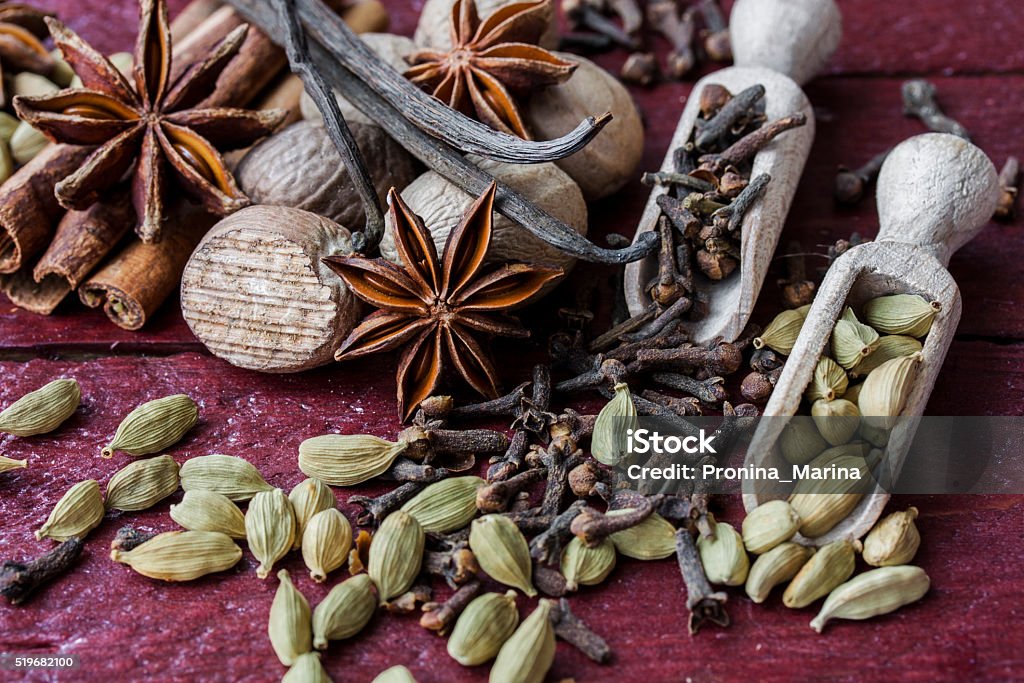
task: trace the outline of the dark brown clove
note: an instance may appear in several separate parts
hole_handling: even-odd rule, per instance
[[[604,350],[614,345],[623,334],[627,334],[640,328],[656,316],[659,308],[652,301],[644,311],[614,326],[591,341],[587,348],[590,352],[596,352]]]
[[[706,620],[725,628],[729,624],[729,618],[725,610],[727,595],[723,592],[714,592],[703,570],[694,540],[687,528],[681,528],[676,531],[676,555],[687,594],[687,607],[690,612],[689,631],[691,635],[695,635]]]
[[[704,43],[704,50],[708,57],[714,61],[730,61],[732,57],[731,42],[727,23],[723,11],[716,0],[701,0],[696,7],[701,14],[706,29],[703,33]]]
[[[868,187],[875,181],[881,168],[891,149],[891,148],[876,155],[861,167],[855,169],[851,169],[845,166],[839,166],[835,180],[833,196],[837,203],[845,205],[853,205],[861,201],[865,195]]]
[[[693,346],[676,349],[647,349],[639,351],[635,361],[629,365],[629,372],[662,369],[669,369],[687,371],[703,371],[708,376],[727,376],[736,371],[742,363],[742,353],[733,343],[721,342],[707,347]]]
[[[697,149],[706,150],[718,143],[733,130],[737,122],[744,118],[751,116],[754,109],[764,96],[765,92],[764,86],[759,83],[749,87],[727,100],[703,126],[697,134],[694,142]],[[717,89],[722,87],[713,84],[702,89],[707,91],[709,87],[716,88],[712,91],[717,97],[709,97],[709,101],[717,102],[722,98]]]
[[[630,35],[610,19],[604,15],[585,0],[563,0],[562,9],[574,30],[584,29],[607,36],[614,43],[629,50],[638,50],[641,46],[638,40]]]
[[[636,0],[604,0],[607,8],[620,18],[623,31],[629,35],[636,36],[642,27],[643,21],[643,15]]]
[[[515,418],[518,414],[529,382],[524,382],[505,395],[488,401],[456,407],[450,411],[449,417],[453,419],[460,419],[486,417],[511,417]]]
[[[620,79],[625,82],[647,87],[657,80],[659,74],[657,61],[655,55],[649,52],[633,52],[627,58],[620,70]]]
[[[700,178],[692,176],[688,174],[672,172],[644,172],[641,178],[641,182],[646,186],[656,186],[683,187],[693,191],[705,193],[714,191],[715,188],[713,184]]]
[[[786,117],[767,123],[741,138],[721,153],[704,155],[699,158],[700,166],[716,173],[721,173],[729,166],[736,166],[748,160],[780,134],[786,131],[806,124],[806,115],[799,112]]]
[[[12,605],[19,605],[26,601],[37,588],[65,573],[74,563],[80,554],[84,545],[83,541],[77,537],[63,542],[43,555],[24,563],[9,561],[0,566],[0,594],[9,600]]]
[[[660,195],[656,200],[659,207],[675,228],[683,237],[690,239],[696,238],[703,227],[701,220],[685,206],[682,200],[668,195]]]
[[[574,32],[569,32],[561,35],[559,39],[559,50],[564,51],[595,52],[605,52],[610,50],[614,47],[614,43],[607,35],[596,33]]]
[[[404,482],[433,483],[449,476],[450,472],[444,468],[436,468],[431,465],[425,464],[403,457],[396,460],[383,476],[392,480]]]
[[[428,603],[432,601],[432,588],[426,580],[430,577],[422,575],[411,588],[402,594],[384,603],[384,607],[389,613],[396,614],[409,614],[416,611],[419,605]]]
[[[999,174],[1000,195],[997,204],[994,217],[1000,220],[1012,220],[1016,213],[1016,202],[1020,177],[1020,167],[1018,159],[1011,155],[1006,161]]]
[[[474,579],[480,570],[474,554],[465,542],[451,548],[438,551],[429,550],[424,553],[422,569],[427,574],[443,578],[450,587],[456,588]]]
[[[596,388],[607,385],[609,387],[623,381],[627,374],[626,366],[621,362],[613,359],[608,359],[601,362],[598,368],[581,374],[576,377],[565,380],[555,385],[556,390],[562,392],[570,392]]]
[[[965,127],[944,113],[938,105],[935,85],[928,81],[921,79],[914,79],[903,82],[901,89],[903,103],[904,115],[919,118],[930,131],[951,134],[970,140],[970,136]]]
[[[596,634],[578,617],[570,609],[569,602],[563,597],[552,611],[550,617],[557,637],[569,643],[578,649],[591,660],[601,664],[608,664],[612,658],[612,652],[605,640]]]
[[[156,532],[139,530],[129,525],[120,528],[116,533],[114,538],[111,542],[111,550],[118,550],[124,552],[130,551],[156,536]]]
[[[728,398],[728,393],[724,386],[724,377],[714,376],[704,380],[697,380],[691,377],[676,373],[653,373],[650,379],[663,385],[689,394],[707,405],[712,406],[718,405]]]
[[[360,495],[352,495],[347,499],[348,503],[360,506],[363,510],[356,516],[357,525],[365,527],[375,528],[392,512],[398,509],[426,487],[426,483],[414,482],[410,481],[377,497],[371,497]]]
[[[529,448],[528,433],[524,430],[516,430],[507,450],[502,456],[496,457],[489,467],[487,473],[487,482],[503,481],[514,475],[521,468],[525,456]]]
[[[762,173],[752,179],[731,203],[715,211],[712,215],[715,223],[724,222],[726,230],[731,233],[736,233],[740,228],[745,215],[756,201],[765,193],[767,186],[771,179],[770,174]]]
[[[786,308],[795,309],[810,304],[813,300],[816,289],[815,283],[807,277],[806,262],[803,249],[799,242],[794,241],[789,244],[786,250],[785,259],[787,278],[778,280],[778,284],[782,289],[782,299]]]
[[[695,31],[695,19],[693,10],[689,8],[681,14],[675,0],[649,0],[646,11],[647,19],[652,28],[668,40],[672,48],[666,58],[666,72],[669,77],[677,80],[681,79],[692,70],[696,63],[693,47]]]
[[[419,622],[422,627],[436,632],[442,636],[446,635],[457,618],[468,605],[482,591],[482,585],[479,580],[473,579],[460,587],[444,603],[430,602],[424,603],[422,607],[423,614]]]
[[[586,504],[582,501],[576,501],[563,512],[554,517],[550,526],[531,540],[529,545],[531,557],[538,563],[544,565],[553,565],[559,563],[565,544],[574,536],[570,526]]]
[[[533,567],[532,578],[534,586],[543,594],[551,597],[558,598],[564,596],[567,592],[567,584],[566,580],[559,570],[542,564],[534,563]]]
[[[638,506],[630,509],[628,513],[612,517],[604,514],[589,506],[583,507],[580,512],[572,521],[570,528],[573,534],[589,547],[595,547],[611,534],[635,526],[643,521],[653,513],[658,497],[643,498]]]
[[[567,478],[569,486],[573,493],[577,496],[583,498],[589,497],[597,495],[595,488],[596,485],[605,481],[603,472],[593,461],[587,460],[570,471]]]
[[[496,481],[485,485],[477,489],[476,500],[477,508],[484,514],[505,511],[513,498],[527,487],[543,479],[547,474],[546,469],[538,468],[528,470],[502,481]]]

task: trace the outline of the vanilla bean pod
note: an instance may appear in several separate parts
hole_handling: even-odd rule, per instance
[[[913,79],[902,83],[901,91],[905,115],[919,118],[930,131],[951,134],[970,141],[970,136],[966,128],[943,112],[939,106],[936,97],[936,87],[928,81],[921,79]]]
[[[410,481],[377,497],[369,497],[361,495],[352,495],[348,497],[347,503],[358,505],[363,508],[356,518],[357,525],[365,527],[376,527],[389,515],[414,497],[426,487],[425,483]]]
[[[708,581],[701,563],[694,540],[686,527],[676,530],[676,555],[687,594],[687,607],[690,612],[689,629],[691,635],[696,634],[705,620],[726,628],[729,624],[729,618],[725,610],[727,595],[723,592],[715,592]]]
[[[560,560],[565,544],[574,536],[571,527],[572,521],[576,518],[585,505],[585,501],[574,501],[566,510],[555,516],[550,526],[531,540],[529,544],[531,557],[539,564],[551,566],[556,565]]]
[[[712,118],[708,119],[697,134],[694,142],[696,149],[705,150],[720,142],[726,135],[733,131],[735,123],[744,117],[750,116],[757,104],[764,97],[765,89],[761,83],[750,86],[734,96],[718,109]],[[706,192],[713,188],[699,191]]]
[[[469,604],[482,591],[482,585],[479,580],[474,579],[458,588],[444,603],[428,602],[422,605],[423,614],[419,622],[422,627],[436,632],[440,635],[445,635],[450,627]]]
[[[581,619],[571,612],[569,602],[563,597],[556,608],[552,610],[550,617],[557,637],[571,644],[579,650],[590,659],[600,664],[607,664],[612,659],[612,652],[606,641],[591,630]]]
[[[698,160],[702,167],[716,173],[724,171],[726,167],[739,165],[753,156],[780,134],[786,131],[806,124],[806,114],[799,112],[786,117],[773,121],[758,128],[737,141],[720,153],[703,155]]]
[[[492,482],[478,488],[476,492],[476,503],[477,509],[484,514],[505,511],[513,498],[527,487],[543,479],[547,474],[547,470],[543,468],[534,468],[518,474],[505,480]]]
[[[73,538],[63,542],[43,555],[24,563],[9,561],[0,566],[0,595],[8,599],[12,605],[19,605],[26,601],[37,588],[66,572],[80,555],[84,544],[80,538]]]

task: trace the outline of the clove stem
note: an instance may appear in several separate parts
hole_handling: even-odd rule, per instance
[[[606,664],[611,660],[612,652],[606,641],[591,630],[581,619],[571,612],[568,601],[563,597],[551,613],[551,620],[554,627],[556,636],[569,643],[578,649],[590,659],[600,664]]]
[[[943,112],[937,102],[935,85],[923,79],[912,79],[903,83],[901,89],[904,111],[904,115],[918,117],[930,131],[952,134],[970,141],[970,136],[966,128]]]
[[[691,635],[696,634],[705,620],[723,627],[729,626],[729,618],[724,607],[728,596],[723,592],[715,592],[708,581],[699,557],[695,543],[688,529],[684,527],[676,530],[676,556],[687,593],[687,607],[690,611],[689,630]]]
[[[48,552],[23,564],[11,561],[5,562],[0,568],[0,594],[8,599],[12,605],[19,605],[26,601],[37,588],[66,572],[79,556],[84,546],[83,541],[77,537],[63,542]]]
[[[697,149],[708,149],[731,131],[735,123],[742,117],[749,114],[760,100],[764,97],[765,89],[762,84],[755,84],[745,89],[727,101],[712,118],[707,121],[696,136],[695,145]]]

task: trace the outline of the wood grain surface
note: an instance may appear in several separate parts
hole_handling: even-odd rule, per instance
[[[729,630],[709,628],[692,638],[686,632],[685,593],[674,562],[642,563],[623,559],[605,584],[573,596],[573,609],[607,639],[617,655],[614,665],[601,668],[561,642],[549,680],[640,682],[752,680],[1006,681],[1024,677],[1024,630],[1020,594],[1024,581],[1024,496],[917,496],[894,499],[891,509],[917,505],[923,543],[917,561],[932,577],[932,589],[923,602],[870,622],[833,622],[820,637],[807,626],[815,610],[787,611],[776,594],[760,607],[731,589]],[[82,478],[106,480],[130,458],[99,459],[99,450],[128,411],[143,400],[183,391],[201,405],[201,422],[171,454],[179,460],[216,451],[252,460],[271,484],[288,489],[303,478],[296,466],[296,448],[303,438],[330,431],[394,435],[393,357],[287,376],[252,374],[208,355],[190,334],[174,301],[164,306],[140,333],[116,329],[101,313],[66,303],[50,318],[28,314],[0,297],[0,406],[60,375],[79,378],[84,404],[55,434],[28,439],[0,438],[0,454],[30,460],[30,469],[0,474],[0,559],[23,559],[49,548],[31,537],[65,489]],[[817,113],[817,135],[780,244],[799,238],[807,251],[822,255],[828,244],[855,231],[872,236],[878,227],[873,199],[851,209],[837,209],[830,197],[835,166],[856,165],[924,128],[900,113],[900,82],[911,75],[933,79],[945,110],[963,123],[999,167],[1008,154],[1024,155],[1024,40],[1024,8],[1014,0],[841,0],[845,37],[826,74],[804,88]],[[107,548],[117,528],[126,523],[161,531],[175,528],[166,511],[181,493],[146,513],[109,516],[93,534],[75,571],[19,609],[0,604],[0,651],[78,654],[83,667],[63,674],[36,672],[23,680],[271,681],[284,673],[266,638],[266,619],[276,582],[255,579],[255,561],[248,553],[234,570],[185,585],[160,585],[110,561]],[[965,303],[963,318],[927,408],[931,415],[1024,414],[1024,284],[1021,277],[1024,234],[1019,221],[1009,225],[991,223],[950,261]],[[420,629],[415,618],[385,615],[354,640],[333,645],[323,660],[335,681],[367,682],[390,664],[405,663],[421,682],[486,681],[486,668],[462,669],[445,655],[444,641]],[[131,49],[137,9],[134,0],[40,0],[104,52]],[[691,85],[693,81],[632,90],[645,117],[647,135],[643,169],[659,167]],[[638,179],[618,194],[591,206],[594,237],[613,231],[631,235],[648,194]],[[497,346],[497,354],[520,360],[506,365],[506,385],[522,381],[556,318],[536,309],[525,316],[537,336],[526,348]],[[572,302],[572,285],[596,278],[607,302],[612,270],[588,265],[552,295],[546,310]],[[411,36],[420,4],[389,0],[394,31]],[[754,320],[763,323],[771,318],[778,296],[773,281],[784,272],[778,262],[769,274]],[[297,554],[284,563],[312,604],[329,590],[310,581]],[[743,511],[738,496],[721,501],[723,518],[738,523]],[[598,56],[598,63],[617,71],[624,54]],[[377,484],[359,487],[359,493],[377,494],[386,488]],[[355,512],[338,490],[344,513]],[[170,0],[173,15],[185,0]]]

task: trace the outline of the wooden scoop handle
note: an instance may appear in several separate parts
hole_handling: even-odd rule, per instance
[[[729,29],[735,66],[763,66],[786,75],[801,86],[822,70],[838,46],[842,32],[841,13],[833,0],[737,0],[731,12]]]
[[[991,161],[978,147],[959,137],[947,134],[929,133],[910,138],[893,149],[881,169],[877,183],[877,203],[880,226],[877,241],[906,243],[921,247],[933,255],[943,266],[947,266],[953,253],[976,235],[992,216],[999,194],[997,173]]]

